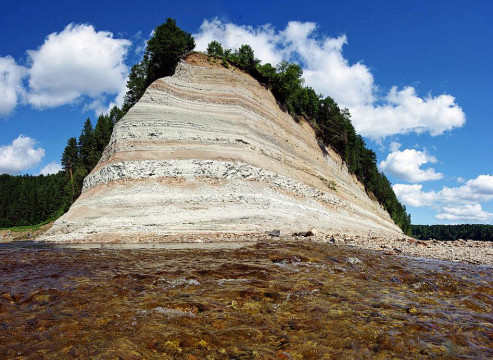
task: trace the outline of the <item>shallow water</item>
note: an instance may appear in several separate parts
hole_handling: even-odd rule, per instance
[[[27,244],[0,244],[0,358],[27,359],[49,358],[196,359],[274,359],[433,358],[438,359],[493,358],[493,282],[490,267],[397,257],[347,247],[307,242],[264,242],[240,247],[185,249],[176,248],[128,249],[102,247],[81,249]]]

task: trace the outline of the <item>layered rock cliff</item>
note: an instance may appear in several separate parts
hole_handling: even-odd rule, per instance
[[[319,144],[311,127],[306,122],[296,123],[288,113],[282,111],[270,91],[248,75],[234,68],[227,69],[219,65],[208,62],[204,56],[193,54],[178,65],[175,75],[155,81],[140,100],[115,126],[110,142],[97,166],[84,180],[83,192],[65,215],[58,219],[43,240],[64,241],[165,241],[170,234],[212,233],[254,233],[279,228],[283,234],[315,228],[322,233],[341,233],[367,235],[369,231],[386,236],[401,236],[401,232],[384,209],[367,195],[362,185],[349,173],[337,154]]]

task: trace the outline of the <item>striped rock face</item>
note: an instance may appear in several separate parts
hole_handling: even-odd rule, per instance
[[[362,186],[347,170],[339,158],[331,149],[320,146],[311,127],[303,121],[298,123],[280,108],[272,94],[254,79],[239,70],[209,63],[204,56],[194,54],[179,64],[174,76],[157,80],[147,90],[143,97],[115,126],[110,142],[97,166],[84,180],[83,192],[67,213],[58,220],[42,240],[94,242],[116,242],[166,241],[172,235],[224,233],[253,233],[280,229],[282,234],[305,231],[315,227],[319,233],[334,233],[367,236],[370,229],[374,235],[402,236],[401,232],[380,205],[368,197]]]

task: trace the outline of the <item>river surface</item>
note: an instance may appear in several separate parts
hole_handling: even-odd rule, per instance
[[[201,245],[197,248],[165,247],[144,248],[134,247],[108,247],[70,248],[26,243],[0,245],[0,359],[276,359],[401,359],[493,359],[493,284],[491,267],[409,258],[341,246],[307,242],[281,242],[273,241],[243,245],[211,246]]]

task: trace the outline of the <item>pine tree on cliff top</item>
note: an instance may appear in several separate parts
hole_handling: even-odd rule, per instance
[[[195,48],[195,41],[191,34],[184,31],[177,26],[174,19],[168,18],[166,22],[154,29],[153,37],[147,43],[147,47],[142,61],[132,67],[127,84],[128,90],[123,108],[126,113],[140,98],[151,83],[157,79],[174,74],[176,67],[181,56]]]

